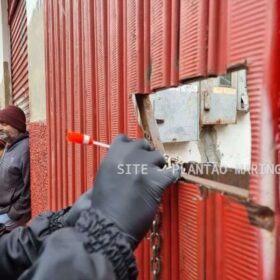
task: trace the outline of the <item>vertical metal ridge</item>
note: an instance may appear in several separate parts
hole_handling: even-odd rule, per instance
[[[28,62],[27,39],[27,21],[25,1],[21,0],[17,2],[13,1],[8,4],[13,6],[13,13],[10,17],[10,33],[11,55],[11,73],[12,95],[12,102],[23,109],[26,115],[27,122],[29,123],[30,116],[29,107],[29,95],[28,72]]]
[[[107,85],[106,87],[107,80],[106,71],[106,66],[107,66],[105,57],[107,53],[106,34],[104,29],[105,27],[105,23],[107,19],[105,8],[105,1],[96,0],[96,39],[97,43],[96,47],[97,53],[96,59],[97,57],[97,81],[98,103],[98,107],[99,125],[100,123],[99,130],[99,140],[103,142],[107,143],[108,139],[108,129],[109,125],[108,120],[108,98],[106,94]],[[106,150],[99,147],[100,159],[102,159],[106,152]]]
[[[96,128],[94,122],[94,112],[95,108],[94,103],[94,59],[94,25],[92,28],[93,20],[93,1],[87,0],[83,2],[83,29],[84,51],[84,58],[83,56],[84,66],[83,71],[84,73],[83,80],[85,96],[84,101],[85,114],[83,116],[85,124],[85,132],[96,137]],[[85,169],[85,187],[89,187],[92,186],[93,180],[96,170],[96,162],[94,154],[94,147],[92,146],[84,147],[85,151],[85,163],[84,161]]]
[[[52,178],[51,157],[50,154],[51,148],[51,144],[50,123],[50,112],[51,108],[50,103],[51,98],[50,89],[51,89],[50,82],[51,81],[50,76],[50,63],[51,57],[49,51],[50,41],[51,39],[48,31],[50,19],[50,1],[44,1],[44,21],[45,31],[44,29],[45,35],[45,50],[47,50],[45,53],[46,58],[45,56],[46,82],[46,107],[47,127],[46,129],[47,133],[47,137],[48,153],[49,151],[48,158],[48,182],[49,182],[48,186],[47,195],[48,199],[47,204],[48,209],[52,209],[51,200],[52,194],[52,190],[51,185],[52,183],[50,178]]]
[[[137,81],[138,77],[137,64],[136,65],[137,60],[136,55],[137,57],[136,49],[137,51],[136,22],[136,1],[134,0],[126,1],[127,5],[127,58],[127,73],[128,79],[127,83],[128,87],[128,92],[133,93],[134,93],[138,92],[137,87],[138,82]]]
[[[127,64],[128,86],[128,94],[137,93],[145,93],[145,66],[146,62],[143,58],[147,59],[147,52],[149,48],[149,36],[145,33],[147,29],[147,25],[146,19],[149,23],[149,9],[148,2],[146,1],[130,0],[132,1],[127,1],[127,54]]]
[[[200,1],[181,1],[180,10],[180,55],[179,72],[180,80],[190,79],[189,78],[205,76],[206,74],[206,67],[207,33],[208,0],[202,0]]]
[[[54,1],[49,1],[50,19],[49,28],[48,32],[51,34],[51,38],[49,47],[49,51],[51,59],[50,68],[50,80],[52,81],[50,91],[50,128],[49,132],[53,137],[51,138],[50,145],[51,158],[50,158],[52,174],[50,187],[51,189],[51,209],[57,210],[57,179],[56,158],[57,156],[55,146],[56,142],[55,117],[55,109],[54,111],[55,103],[55,64],[54,41],[54,11],[53,9]]]
[[[160,230],[162,238],[163,243],[162,241],[161,252],[161,260],[163,265],[162,266],[161,273],[160,275],[162,280],[170,280],[171,278],[171,266],[170,268],[171,262],[171,230],[171,212],[170,189],[168,189],[164,194],[162,200],[162,217],[161,230]],[[152,274],[151,277],[152,279]]]
[[[60,86],[59,93],[61,98],[60,103],[61,101],[61,110],[59,113],[59,117],[61,121],[61,164],[61,181],[62,185],[61,186],[62,200],[61,202],[64,207],[68,205],[68,172],[67,157],[68,159],[67,148],[66,136],[67,126],[67,116],[63,113],[67,111],[67,101],[66,82],[67,84],[66,78],[66,74],[64,70],[66,69],[66,51],[65,53],[66,45],[66,34],[65,30],[66,26],[65,1],[66,0],[61,0],[58,5],[58,31],[60,35],[59,53],[60,55],[59,71],[61,76],[60,77]]]
[[[53,117],[54,119],[54,123],[53,132],[55,136],[55,160],[53,164],[56,171],[56,196],[55,195],[56,203],[56,209],[62,209],[62,172],[61,174],[62,161],[60,160],[61,156],[61,134],[60,136],[61,131],[60,124],[57,120],[61,120],[61,103],[60,101],[61,97],[60,86],[61,82],[60,69],[60,57],[59,46],[60,42],[59,23],[59,9],[58,5],[54,0],[53,5],[53,17],[54,35],[53,39],[54,51],[54,84],[55,84],[54,91],[54,113]]]
[[[66,206],[63,203],[64,192],[63,191],[64,186],[63,177],[63,163],[61,159],[63,155],[63,142],[65,142],[65,132],[62,130],[64,118],[63,117],[63,96],[64,92],[62,92],[62,87],[63,81],[62,74],[63,70],[62,61],[62,54],[60,50],[61,41],[63,41],[63,34],[60,29],[61,26],[60,21],[60,15],[62,11],[62,2],[58,3],[55,3],[56,9],[56,17],[55,21],[57,36],[55,51],[57,55],[56,62],[56,71],[57,69],[56,77],[57,81],[56,92],[56,108],[57,116],[60,121],[56,121],[57,125],[56,129],[57,129],[56,133],[57,137],[56,145],[57,153],[57,170],[59,179],[58,182],[58,188],[57,192],[58,200],[58,208],[60,209]]]
[[[122,111],[121,98],[123,91],[123,74],[120,70],[123,66],[122,60],[123,38],[123,31],[121,27],[122,19],[123,7],[121,3],[115,0],[111,0],[108,7],[109,13],[108,12],[109,30],[109,43],[108,47],[109,53],[108,66],[109,64],[108,79],[108,88],[110,88],[111,97],[110,99],[111,125],[110,129],[111,135],[109,142],[111,142],[114,137],[123,130],[123,121],[119,117]]]
[[[173,0],[171,6],[171,11],[172,9],[171,16],[171,46],[170,67],[170,85],[173,86],[177,86],[179,83],[179,44],[180,36],[179,38],[180,30],[180,1],[176,0]]]
[[[259,242],[259,229],[256,228],[248,223],[248,216],[246,208],[243,206],[234,202],[227,198],[222,198],[222,202],[219,207],[221,207],[219,211],[222,216],[221,223],[218,227],[220,231],[222,243],[220,248],[223,259],[223,264],[220,268],[222,272],[222,277],[227,277],[227,275],[232,275],[239,273],[240,278],[245,279],[256,279],[256,277],[261,277],[257,279],[262,279],[261,262],[259,253],[261,248]]]
[[[127,114],[128,114],[127,108],[128,100],[128,93],[127,95],[128,84],[128,37],[127,8],[127,1],[124,1],[123,6],[122,28],[123,37],[122,62],[123,68],[121,69],[122,73],[123,80],[122,83],[122,93],[120,98],[120,102],[122,103],[121,111],[122,110],[120,117],[123,121],[122,120],[123,129],[123,133],[127,134],[128,130]]]
[[[178,191],[179,183],[175,183],[174,185],[170,186],[170,238],[171,242],[170,247],[171,245],[170,251],[171,261],[170,259],[171,280],[175,280],[179,279],[179,234],[178,236],[179,228],[179,220],[178,211],[179,207],[178,198]],[[168,231],[165,233],[168,234]]]
[[[127,102],[127,132],[130,137],[134,139],[137,137],[137,121],[135,109],[132,98],[130,94],[137,93],[144,93],[149,87],[149,81],[145,80],[145,72],[146,70],[149,51],[149,36],[145,33],[148,28],[144,23],[146,22],[146,25],[149,21],[149,3],[146,1],[141,1],[133,0],[127,2],[127,37],[126,35],[127,43],[127,93],[128,97]]]
[[[74,83],[73,58],[74,54],[73,49],[73,7],[71,1],[65,1],[65,25],[66,23],[65,32],[66,36],[65,40],[66,48],[65,50],[66,54],[66,70],[65,68],[66,75],[66,79],[67,105],[66,109],[67,109],[66,113],[67,117],[67,130],[74,130]],[[75,160],[74,145],[68,142],[67,146],[67,150],[68,158],[67,162],[68,178],[68,204],[70,204],[74,201],[75,195],[75,183],[74,185],[76,175],[75,172]]]
[[[197,186],[189,184],[180,183],[178,187],[178,201],[179,207],[178,211],[179,227],[179,265],[180,279],[191,279],[195,280],[204,278],[204,251],[205,219],[204,213],[205,209],[205,203],[203,200],[199,200],[199,192]]]
[[[150,16],[151,4],[150,0],[143,0],[144,5],[143,10],[143,14],[144,18],[143,19],[144,23],[143,32],[144,36],[143,43],[143,48],[144,52],[143,55],[144,71],[143,75],[144,81],[144,88],[142,92],[143,93],[150,93],[151,87],[151,73],[152,69],[151,54],[151,49],[150,45],[151,39],[151,18]]]
[[[208,26],[209,24],[208,33],[208,42],[207,63],[207,69],[208,75],[217,75],[218,71],[218,54],[217,52],[219,41],[218,42],[219,36],[219,24],[220,0],[209,0],[209,21]]]
[[[83,77],[82,64],[84,43],[82,39],[82,29],[81,6],[81,1],[77,0],[73,0],[73,40],[74,46],[73,59],[74,73],[74,93],[73,91],[74,99],[74,130],[84,132],[83,122],[83,118],[82,114],[84,113],[83,103],[84,93],[82,81]],[[83,161],[84,154],[83,151],[84,147],[81,145],[75,145],[75,172],[80,175],[75,177],[75,200],[79,197],[82,192],[84,181],[84,175],[83,168],[84,170]]]
[[[171,54],[171,7],[172,1],[151,0],[151,70],[152,74],[151,79],[151,89],[154,90],[158,88],[162,88],[166,87],[170,85],[170,70],[171,62],[170,58]]]
[[[229,1],[229,9],[230,15],[228,20],[229,32],[229,45],[227,62],[228,66],[247,63],[248,69],[247,73],[251,120],[252,148],[252,164],[259,164],[262,160],[260,156],[261,146],[260,140],[261,138],[261,132],[260,128],[262,113],[262,106],[263,94],[261,90],[263,82],[263,77],[265,58],[264,53],[267,34],[265,21],[267,21],[267,4],[265,0],[258,1],[234,2]],[[260,188],[262,187],[258,176],[252,175],[251,178],[250,191],[256,201],[258,201],[260,197]],[[258,19],[264,22],[258,25]],[[242,34],[247,34],[247,36],[242,36]],[[258,72],[260,76],[255,76]]]

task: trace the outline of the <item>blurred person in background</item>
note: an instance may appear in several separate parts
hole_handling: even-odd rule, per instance
[[[2,157],[5,149],[6,142],[0,138],[0,161]]]
[[[10,231],[18,226],[23,225],[31,218],[30,193],[30,174],[29,151],[29,135],[26,129],[26,118],[24,112],[19,107],[11,105],[0,111],[0,133],[1,137],[6,143],[5,153],[2,155],[0,166],[0,224],[3,224],[6,231]]]

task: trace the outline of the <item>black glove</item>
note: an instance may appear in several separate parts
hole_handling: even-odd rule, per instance
[[[79,197],[77,201],[73,204],[71,208],[63,218],[64,220],[64,224],[67,226],[74,226],[80,215],[83,210],[86,210],[90,208],[92,203],[93,188],[90,188],[90,189]]]
[[[173,182],[179,178],[180,171],[176,169],[163,170],[162,168],[165,164],[164,157],[157,151],[153,151],[149,143],[145,140],[132,141],[123,135],[119,135],[113,142],[109,151],[104,158],[101,165],[95,181],[93,192],[92,207],[101,211],[110,219],[126,234],[132,239],[132,245],[136,244],[142,239],[149,228],[155,214],[164,190]]]

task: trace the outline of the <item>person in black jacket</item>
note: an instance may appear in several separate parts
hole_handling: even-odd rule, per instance
[[[26,118],[24,113],[18,106],[11,105],[4,109],[0,110],[0,131],[1,137],[6,143],[5,153],[2,156],[0,164],[0,223],[5,223],[6,229],[10,231],[18,226],[23,225],[29,220],[31,216],[30,193],[30,174],[29,151],[29,135],[26,129]]]
[[[82,196],[72,207],[56,212],[47,212],[37,217],[26,228],[20,227],[8,234],[4,234],[0,239],[0,279],[40,280],[51,279],[55,280],[94,279],[137,279],[137,269],[133,252],[148,230],[156,211],[164,190],[179,177],[180,173],[178,169],[163,169],[165,162],[164,158],[159,152],[152,150],[150,146],[146,140],[133,141],[121,134],[113,142],[109,151],[103,160],[95,180],[94,187]]]

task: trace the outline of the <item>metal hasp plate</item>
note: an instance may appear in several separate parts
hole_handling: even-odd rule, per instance
[[[235,88],[227,87],[213,87],[211,91],[202,89],[201,94],[201,121],[200,119],[202,125],[229,124],[236,123],[237,111],[237,91]]]
[[[249,100],[248,96],[247,87],[246,76],[247,78],[246,70],[240,70],[236,72],[237,76],[237,83],[238,93],[237,110],[239,111],[248,112],[249,110]]]
[[[150,98],[153,105],[154,114],[158,127],[160,139],[162,143],[193,141],[198,140],[199,139],[199,106],[198,83],[192,83],[194,84],[185,85],[175,88],[165,89],[150,95]]]

